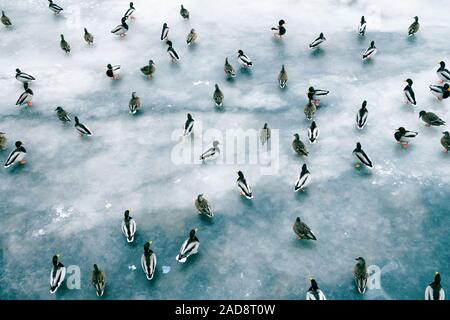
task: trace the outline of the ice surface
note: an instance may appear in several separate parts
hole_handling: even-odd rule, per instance
[[[449,189],[450,157],[443,153],[439,141],[443,128],[425,128],[417,113],[421,110],[433,111],[450,122],[449,101],[437,102],[428,91],[428,85],[436,82],[437,63],[444,59],[450,66],[449,21],[435,17],[448,3],[444,1],[377,2],[367,1],[182,1],[192,16],[187,22],[179,16],[179,1],[135,0],[136,16],[125,39],[109,34],[126,10],[130,1],[56,1],[65,9],[59,17],[50,12],[47,2],[2,0],[1,7],[15,24],[11,29],[0,27],[0,131],[8,133],[8,148],[0,154],[5,160],[15,141],[22,140],[28,152],[26,166],[0,170],[0,299],[96,299],[88,277],[94,262],[107,273],[106,299],[304,299],[310,277],[315,277],[328,299],[422,299],[426,285],[431,282],[435,271],[441,271],[444,289],[449,287]],[[279,172],[275,175],[262,175],[258,165],[174,164],[170,158],[175,145],[171,133],[183,127],[188,112],[205,128],[223,131],[230,128],[260,129],[266,121],[272,129],[280,129]],[[305,92],[310,85],[330,90],[317,112],[316,121],[322,133],[307,159],[299,159],[291,149],[292,134],[298,131],[305,142],[309,123],[304,116]],[[81,267],[81,290],[68,290],[64,284],[54,296],[49,293],[48,279],[52,255],[58,252],[64,265]],[[381,289],[369,290],[362,297],[355,290],[351,271],[358,256],[381,269]],[[35,76],[33,108],[13,106],[23,88],[14,78],[15,67]],[[174,259],[192,227],[199,227],[200,250],[182,266]],[[139,265],[145,241],[154,240],[152,247],[159,260],[154,280],[148,282]],[[92,137],[80,139],[72,125],[63,125],[54,115],[55,106],[62,106],[94,132]],[[374,171],[354,170],[352,152],[358,140],[375,163]],[[123,211],[129,208],[138,225],[135,241],[128,245],[120,229]],[[171,27],[169,35],[182,59],[177,65],[169,61],[165,44],[158,41],[163,21]],[[298,215],[311,227],[319,241],[298,242],[291,227]],[[394,142],[393,133],[400,125],[420,133],[406,151]],[[253,187],[255,197],[251,202],[240,199],[235,183],[240,168]],[[313,177],[305,194],[295,194],[292,187],[305,161]],[[213,220],[197,215],[193,199],[203,192],[216,213]],[[408,77],[413,79],[418,107],[404,106],[402,90]],[[363,100],[368,100],[369,120],[363,132],[355,129],[355,115]],[[239,69],[236,58],[238,48],[248,54],[255,65],[250,72]],[[128,112],[128,102],[134,90],[142,100],[141,113],[133,117]],[[287,33],[282,41],[274,39],[270,30],[280,18],[286,20]],[[328,40],[320,53],[312,53],[307,46],[322,31]],[[216,82],[225,94],[224,111],[215,109],[212,97]],[[105,76],[107,63],[122,65],[121,79],[113,82]],[[379,51],[372,62],[363,63],[360,56],[374,39]],[[406,38],[406,30],[416,14],[420,17],[421,29],[415,38]],[[276,78],[283,62],[290,77],[285,91],[278,88]],[[153,79],[147,80],[139,71],[152,58],[158,68]],[[238,74],[232,82],[224,78],[223,65],[226,56]],[[198,45],[186,47],[185,38],[192,27],[199,33]],[[368,22],[366,38],[358,38],[357,25],[362,14]],[[64,34],[73,51],[67,56],[59,47],[59,34]],[[84,26],[94,35],[94,46],[88,46],[82,38]],[[205,140],[202,151],[213,142]],[[136,273],[127,269],[134,264]]]

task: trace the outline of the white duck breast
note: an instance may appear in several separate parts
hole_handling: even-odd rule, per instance
[[[324,38],[320,38],[320,37],[318,38],[312,42],[309,46],[311,49],[320,47],[321,44],[325,41],[327,40]]]
[[[207,150],[201,155],[200,160],[213,160],[218,158],[220,154],[220,149],[217,147],[212,147]]]
[[[361,24],[359,28],[359,33],[360,35],[364,35],[366,31],[367,23],[365,22]]]
[[[355,150],[353,153],[354,155],[361,163],[370,168],[373,168],[373,164],[371,160],[363,150],[359,151]]]
[[[51,1],[48,2],[50,2],[49,7],[49,9],[55,13],[60,13],[60,11],[63,11],[63,8],[59,6]]]
[[[397,141],[398,141],[402,143],[408,143],[419,134],[417,133],[419,132],[407,131],[402,135],[398,130],[395,135]]]
[[[55,293],[60,286],[63,281],[64,281],[66,273],[66,269],[65,267],[58,264],[58,266],[57,267],[53,266],[50,275],[50,284],[51,288],[50,291],[51,293]]]
[[[320,99],[320,98],[328,95],[329,93],[329,91],[328,90],[316,89],[314,91],[313,99],[315,100]]]
[[[444,68],[440,68],[437,72],[437,75],[440,80],[446,82],[450,82],[450,71]]]
[[[20,148],[18,148],[11,152],[6,161],[4,165],[5,168],[7,168],[18,162],[22,161],[25,157],[26,156],[26,152],[24,148],[22,147]]]
[[[364,294],[366,290],[367,284],[367,277],[361,277],[359,278],[355,278],[355,282],[358,290],[361,294]]]
[[[239,64],[240,64],[245,67],[249,67],[252,66],[252,62],[249,57],[244,54],[243,54],[239,56],[238,59]]]
[[[136,230],[136,222],[134,221],[135,220],[131,218],[130,217],[128,227],[125,221],[122,221],[122,226],[121,224],[122,231],[126,238],[127,238],[127,242],[131,243],[132,242],[134,241],[134,237]]]
[[[237,181],[237,185],[242,194],[248,199],[252,199],[253,197],[251,186],[245,181],[239,180]]]
[[[141,258],[141,266],[148,280],[152,280],[154,275],[155,269],[156,271],[157,259],[155,253],[152,253],[147,259],[144,253]]]
[[[442,99],[444,95],[444,92],[445,90],[443,86],[435,85],[430,85],[429,87],[432,94],[436,96],[438,99]]]
[[[185,127],[184,134],[182,135],[186,136],[190,135],[192,133],[194,124],[194,121],[187,121]]]
[[[433,289],[430,285],[426,287],[425,294],[425,300],[435,300],[434,293],[434,291],[437,289]],[[441,287],[437,295],[438,300],[445,300],[445,292],[443,288]]]
[[[124,19],[126,18],[123,18],[122,24],[119,25],[112,30],[111,31],[113,34],[121,36],[127,33],[128,31],[128,26],[125,22]]]
[[[16,103],[16,105],[21,105],[25,104],[30,103],[33,97],[33,92],[29,89],[28,89],[22,93],[18,99]]]
[[[76,130],[80,132],[81,134],[89,136],[92,136],[92,133],[89,128],[84,125],[80,123],[79,123],[75,124],[75,126]]]
[[[364,52],[363,56],[363,60],[369,59],[370,58],[376,54],[377,52],[377,48],[375,47],[371,47],[369,48]]]
[[[316,141],[318,137],[320,132],[318,128],[318,127],[311,128],[311,126],[308,130],[308,138],[310,143],[312,144],[316,143]]]
[[[127,19],[131,17],[135,11],[135,8],[131,8],[131,6],[126,12],[124,15],[125,18]]]
[[[308,291],[306,295],[306,300],[327,300],[325,296],[321,290],[319,288],[316,292],[312,291]]]
[[[295,184],[294,191],[297,192],[300,190],[304,189],[310,183],[311,179],[311,175],[308,171],[303,174],[301,172]]]
[[[368,112],[367,109],[362,109],[362,108],[357,112],[356,119],[358,129],[363,129],[366,124],[368,116]]]
[[[34,81],[35,79],[34,77],[28,74],[23,72],[20,72],[16,74],[15,78],[19,81],[23,83],[29,83],[30,81]]]
[[[167,39],[168,35],[169,29],[168,27],[163,27],[161,34],[160,40],[163,41],[166,39]]]
[[[174,48],[173,47],[169,47],[167,50],[171,58],[175,60],[179,60],[180,59],[178,54]]]
[[[185,240],[180,249],[180,253],[177,255],[176,260],[181,263],[182,263],[186,262],[187,258],[192,255],[197,253],[198,251],[199,245],[199,241],[195,239],[190,241],[189,237],[187,240]]]
[[[414,92],[411,87],[409,87],[409,86],[405,88],[404,91],[405,96],[408,102],[414,105],[416,105],[415,95]]]

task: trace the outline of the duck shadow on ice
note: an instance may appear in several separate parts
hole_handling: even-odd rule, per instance
[[[242,67],[238,69],[240,74],[249,78],[252,78],[253,74],[252,76],[252,70],[249,68]]]
[[[301,240],[296,238],[294,234],[292,237],[293,237],[291,241],[293,247],[298,248],[304,249],[308,249],[310,250],[315,249],[316,245],[314,240]]]
[[[310,52],[310,56],[316,58],[322,57],[325,56],[325,50],[324,50],[320,47],[316,49],[312,49],[314,50]]]

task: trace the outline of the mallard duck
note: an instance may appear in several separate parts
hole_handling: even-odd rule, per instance
[[[317,240],[316,236],[314,235],[309,226],[302,222],[300,218],[298,217],[297,217],[293,226],[293,230],[296,235],[297,235],[297,239],[302,240]]]
[[[203,196],[203,194],[199,194],[196,199],[195,202],[195,206],[199,212],[199,214],[204,214],[210,218],[214,217],[214,214],[210,207],[210,206],[207,200]]]
[[[308,156],[309,153],[308,152],[304,144],[300,139],[299,134],[295,133],[294,136],[295,137],[292,143],[292,146],[295,152],[299,155],[304,156]]]
[[[88,32],[88,31],[85,27],[84,29],[84,39],[88,44],[92,44],[94,42],[94,38],[92,34]]]
[[[106,284],[106,277],[105,272],[99,269],[96,263],[93,265],[94,269],[91,278],[91,282],[95,288],[96,290],[96,295],[100,297],[103,296]]]
[[[156,70],[156,66],[153,60],[149,60],[149,61],[148,65],[145,66],[140,69],[143,74],[150,78],[152,77]]]

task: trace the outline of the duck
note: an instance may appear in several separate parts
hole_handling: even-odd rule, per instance
[[[374,41],[371,41],[370,47],[366,49],[367,50],[363,53],[363,57],[362,60],[366,60],[371,58],[377,53],[377,49]]]
[[[225,60],[224,69],[224,71],[227,77],[232,78],[234,78],[236,75],[236,73],[232,65],[229,62],[227,57]]]
[[[124,17],[122,17],[121,20],[121,24],[117,26],[113,29],[111,31],[112,34],[118,35],[122,37],[125,36],[129,29],[129,27],[126,22],[126,18]]]
[[[358,31],[360,36],[364,36],[366,31],[367,23],[364,16],[362,16],[360,22],[359,28]]]
[[[328,90],[320,89],[316,89],[312,86],[308,88],[308,94],[310,93],[314,94],[312,95],[312,99],[314,103],[318,107],[320,104],[321,98],[326,96],[330,93],[329,92]]]
[[[196,199],[195,202],[195,206],[200,214],[205,214],[207,217],[212,218],[214,217],[214,214],[206,198],[204,198],[203,194],[199,194]]]
[[[61,35],[61,40],[59,44],[59,45],[64,52],[66,53],[70,53],[70,44],[64,39],[64,35]]]
[[[293,230],[296,235],[298,240],[317,240],[316,236],[313,233],[308,225],[301,221],[300,217],[297,217],[293,226]]]
[[[306,117],[307,120],[311,120],[314,118],[316,111],[317,106],[316,105],[313,101],[313,93],[309,92],[308,95],[308,102],[304,107],[304,113]]]
[[[81,136],[92,136],[93,134],[90,130],[89,128],[88,128],[83,124],[79,122],[79,118],[76,116],[74,117],[75,121],[75,126],[74,124],[75,129],[79,132]]]
[[[143,270],[146,275],[147,280],[152,280],[156,269],[157,261],[156,255],[151,248],[150,248],[153,243],[153,241],[149,241],[144,244],[144,252],[141,258],[141,266]]]
[[[430,85],[429,87],[432,94],[436,96],[436,98],[440,101],[444,99],[447,99],[450,95],[450,84],[445,82],[443,86],[435,85]]]
[[[151,78],[155,72],[156,70],[156,66],[153,60],[149,60],[149,61],[148,65],[144,66],[140,69],[141,72],[149,78]]]
[[[127,21],[130,17],[132,20],[135,19],[134,15],[133,15],[135,11],[134,3],[132,2],[129,3],[129,8],[127,10],[124,15],[124,17]]]
[[[440,140],[441,144],[444,148],[444,152],[447,153],[449,152],[450,146],[450,133],[448,131],[444,131],[446,132],[443,132],[443,136]]]
[[[187,36],[186,39],[187,44],[189,45],[195,43],[198,37],[198,35],[195,29],[193,27]]]
[[[7,139],[6,134],[4,132],[0,132],[0,150],[4,150],[6,149]]]
[[[58,106],[55,110],[57,116],[59,120],[65,123],[67,122],[71,122],[71,120],[68,113],[60,106]]]
[[[53,256],[52,261],[52,267],[50,275],[50,293],[54,294],[60,286],[64,280],[65,278],[66,273],[66,269],[64,265],[59,261],[59,254],[57,254]]]
[[[65,40],[64,35],[61,34],[60,36],[61,38],[60,42],[60,46],[63,51],[67,53],[70,53],[71,49],[71,48],[68,42]]]
[[[213,160],[219,157],[220,153],[220,150],[218,146],[220,144],[219,141],[215,140],[214,142],[213,140],[213,146],[209,148],[204,152],[202,154],[200,157],[200,161],[201,159],[204,163],[207,160]]]
[[[435,273],[434,281],[427,286],[425,292],[425,300],[445,300],[445,292],[441,284],[441,276],[439,272]]]
[[[274,36],[280,38],[280,40],[282,36],[286,34],[286,28],[284,27],[285,21],[283,20],[279,20],[278,25],[278,27],[272,27],[271,30],[274,31]]]
[[[361,108],[358,111],[356,115],[356,120],[357,128],[361,130],[363,129],[366,124],[368,116],[368,111],[366,107],[367,105],[367,101],[363,101]]]
[[[285,69],[285,65],[283,64],[282,63],[282,67],[278,77],[278,81],[280,88],[285,88],[286,85],[288,81],[288,75],[286,70]]]
[[[84,39],[86,42],[86,43],[90,45],[93,44],[94,40],[94,38],[92,34],[88,32],[87,28],[84,28]]]
[[[450,71],[446,69],[446,65],[444,61],[440,61],[440,66],[436,72],[437,76],[440,80],[442,82],[450,82]]]
[[[309,186],[309,184],[311,180],[311,175],[308,169],[306,164],[303,164],[301,173],[300,173],[298,178],[295,184],[294,189],[295,192],[302,191],[302,193],[308,184]]]
[[[20,141],[16,141],[15,144],[15,148],[9,155],[4,165],[4,168],[7,168],[17,163],[23,165],[27,162],[25,160],[26,154],[26,150],[23,145],[24,144]]]
[[[23,83],[28,83],[37,79],[31,75],[21,71],[21,70],[17,68],[16,70],[16,74],[15,76],[16,80],[17,80]]]
[[[244,53],[242,50],[238,50],[238,61],[240,65],[244,67],[249,68],[252,66],[252,62],[250,58],[245,54]]]
[[[271,129],[269,128],[267,123],[265,123],[263,127],[260,131],[260,140],[262,145],[263,145],[268,142],[271,136]]]
[[[5,15],[5,13],[2,9],[2,15],[0,21],[1,19],[2,24],[6,26],[7,27],[12,25],[11,21],[9,17]]]
[[[140,97],[139,98],[136,94],[136,92],[132,92],[132,96],[129,102],[129,109],[130,114],[136,114],[136,112],[138,112],[141,106],[141,102]]]
[[[185,263],[187,260],[187,258],[194,254],[198,253],[199,245],[200,244],[199,240],[196,235],[198,230],[197,227],[196,229],[192,229],[189,234],[189,238],[184,241],[180,249],[180,251],[176,258],[177,261],[181,263]]]
[[[408,144],[411,139],[415,138],[418,134],[418,132],[410,131],[407,130],[403,127],[399,127],[394,134],[394,137],[397,142],[398,143],[402,144],[403,149],[404,148],[408,148]]]
[[[311,144],[315,144],[319,135],[320,132],[318,127],[317,126],[315,121],[312,121],[312,122],[308,130],[308,135],[309,143]]]
[[[309,153],[308,152],[304,144],[300,139],[299,134],[295,133],[294,135],[294,139],[292,143],[292,146],[295,152],[299,155],[304,156],[308,156]]]
[[[173,45],[171,41],[169,39],[166,43],[168,46],[167,52],[168,52],[170,57],[172,60],[173,61],[179,61],[180,59],[179,55],[173,47]]]
[[[415,105],[417,104],[415,96],[415,94],[412,88],[413,82],[412,80],[408,78],[408,79],[404,81],[408,84],[407,85],[404,89],[403,91],[408,103]]]
[[[373,168],[373,164],[372,161],[367,155],[362,148],[360,143],[358,142],[357,141],[356,147],[353,151],[353,155],[356,157],[359,162],[355,164],[355,167],[360,167],[360,163],[364,164],[365,166],[369,168]]]
[[[425,122],[425,126],[429,127],[432,126],[440,126],[445,125],[445,123],[447,123],[434,113],[432,112],[427,112],[423,110],[419,112],[419,118],[420,118]]]
[[[224,95],[222,91],[220,89],[218,85],[219,84],[215,84],[215,90],[213,95],[213,99],[215,103],[215,105],[221,107],[223,103]]]
[[[315,49],[320,47],[327,39],[325,38],[323,33],[320,33],[319,37],[314,40],[310,45],[309,43],[309,48],[311,49]]]
[[[111,64],[108,64],[107,67],[106,75],[113,80],[116,80],[120,78],[121,65],[116,65],[112,66]]]
[[[182,5],[181,4],[180,15],[183,17],[181,18],[188,19],[189,19],[189,11]]]
[[[99,269],[96,263],[93,266],[94,270],[93,270],[91,278],[91,282],[95,288],[96,291],[96,295],[99,297],[103,296],[106,284],[106,277],[105,272]]]
[[[188,136],[192,134],[193,132],[194,120],[189,112],[187,115],[187,119],[185,123],[183,136]]]
[[[367,270],[365,259],[361,257],[359,257],[354,260],[358,261],[355,266],[354,269],[354,277],[357,288],[359,292],[359,293],[364,294],[366,290],[367,286],[368,275]]]
[[[127,240],[128,244],[134,241],[134,236],[136,232],[136,223],[134,219],[130,216],[130,212],[131,211],[127,210],[124,213],[124,219],[122,222],[121,226],[122,232],[125,236]]]
[[[408,36],[411,36],[418,32],[420,27],[418,15],[414,17],[414,22],[409,26],[408,31]]]
[[[63,8],[58,5],[54,3],[53,2],[52,0],[48,0],[49,2],[49,9],[55,13],[53,14],[59,14],[62,10],[63,12]]]
[[[238,188],[242,196],[243,196],[248,199],[253,199],[253,195],[251,186],[248,183],[242,171],[238,171],[237,174],[238,174],[237,185]]]
[[[306,295],[306,300],[327,300],[324,294],[320,289],[315,279],[311,279],[310,281],[311,285]]]
[[[16,103],[16,105],[20,106],[24,104],[27,104],[30,108],[33,104],[32,100],[34,95],[33,91],[29,88],[29,86],[27,82],[25,82],[23,83],[24,89],[25,91],[20,95]]]
[[[160,39],[162,41],[166,40],[168,38],[169,28],[167,24],[168,23],[164,23],[163,25],[161,34]]]

